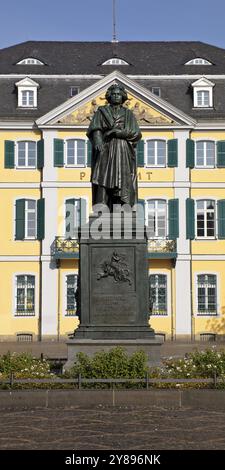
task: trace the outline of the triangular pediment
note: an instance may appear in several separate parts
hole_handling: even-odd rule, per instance
[[[141,128],[142,127],[174,126],[185,125],[191,126],[195,122],[192,118],[155,95],[118,71],[115,71],[72,98],[37,120],[37,126],[72,127],[88,127],[94,113],[98,107],[107,104],[105,97],[106,91],[111,84],[116,83],[122,84],[125,88],[128,95],[128,100],[123,104],[133,111]]]
[[[214,83],[206,78],[207,77],[202,77],[196,81],[193,84],[192,82],[192,87],[214,87],[215,85],[215,83]]]

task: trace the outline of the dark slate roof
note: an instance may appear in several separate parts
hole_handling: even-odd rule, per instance
[[[78,86],[82,90],[95,83],[98,79],[93,77],[93,79],[80,78],[72,79],[69,75],[95,74],[106,75],[116,69],[125,74],[144,75],[158,74],[160,78],[136,80],[141,85],[149,90],[155,86],[161,88],[161,98],[191,116],[199,120],[210,119],[225,119],[225,80],[211,79],[215,83],[214,92],[214,109],[193,110],[193,94],[191,85],[196,79],[161,79],[159,75],[208,75],[225,74],[225,50],[199,42],[122,42],[118,43],[100,42],[42,42],[31,41],[0,50],[0,119],[9,119],[34,120],[50,111],[70,98],[69,92],[71,86]],[[17,91],[15,84],[20,78],[7,77],[1,77],[1,74],[19,74],[24,76],[36,74],[52,75],[63,74],[68,74],[68,77],[62,78],[42,77],[33,79],[40,84],[38,91],[38,109],[17,109]],[[130,66],[102,66],[101,63],[115,55],[129,62]],[[195,57],[201,57],[213,62],[213,66],[186,66],[182,64]],[[37,66],[29,65],[25,66],[15,65],[19,61],[27,57],[34,57],[44,62],[47,66]]]
[[[129,66],[120,66],[121,70],[128,74],[184,74],[188,73],[193,74],[199,73],[208,74],[218,74],[225,73],[225,50],[218,47],[199,42],[120,42],[116,43],[110,42],[83,42],[29,41],[6,48],[0,50],[0,73],[18,73],[29,74],[33,73],[44,74],[106,74],[119,66],[102,66],[101,64],[108,59],[115,56],[123,59],[129,63]],[[212,66],[186,66],[183,64],[196,57],[201,57],[206,59],[215,64]],[[24,65],[16,65],[16,63],[27,57],[34,57],[44,62],[46,66]]]

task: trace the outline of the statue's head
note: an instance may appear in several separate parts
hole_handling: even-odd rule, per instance
[[[111,105],[112,101],[112,95],[116,92],[121,95],[121,102],[124,103],[128,98],[127,93],[123,85],[114,83],[116,84],[111,85],[108,89],[105,96],[106,99]]]

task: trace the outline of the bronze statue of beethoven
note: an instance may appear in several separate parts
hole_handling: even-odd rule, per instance
[[[141,133],[136,119],[132,111],[124,107],[123,104],[128,98],[124,87],[119,84],[113,84],[108,89],[106,93],[106,100],[110,103],[104,106],[99,106],[92,119],[87,134],[92,144],[92,170],[91,174],[92,188],[92,198],[93,206],[100,203],[108,206],[112,212],[113,204],[128,204],[132,207],[137,201],[137,190],[136,157],[135,148],[137,143],[141,138]]]

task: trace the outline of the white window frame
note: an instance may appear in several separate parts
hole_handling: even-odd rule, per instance
[[[217,200],[213,199],[211,198],[213,197],[201,197],[195,199],[195,239],[198,240],[214,240],[218,238],[218,230],[217,207]],[[197,203],[201,201],[208,201],[210,200],[214,201],[214,228],[215,226],[214,232],[214,236],[198,236],[197,233]],[[207,221],[206,217],[207,211],[204,210],[204,232],[205,230],[205,224]]]
[[[213,64],[206,59],[198,57],[199,58],[196,58],[192,59],[185,63],[185,65],[211,65]]]
[[[220,303],[220,273],[213,271],[208,270],[206,271],[201,271],[195,272],[194,276],[195,290],[194,288],[195,295],[194,304],[195,302],[194,309],[194,316],[198,318],[205,317],[211,317],[216,318],[220,317],[221,306]],[[215,275],[216,277],[216,306],[217,310],[215,314],[203,313],[199,313],[198,310],[198,276],[200,276],[201,275]]]
[[[39,84],[30,78],[29,77],[25,77],[25,78],[21,80],[15,84],[18,90],[18,107],[31,109],[36,108],[37,108],[37,90],[39,86]],[[23,104],[22,95],[24,91],[31,91],[34,93],[33,96],[33,104],[29,106],[29,103],[25,105]]]
[[[109,59],[103,63],[101,64],[104,65],[129,65],[129,63],[128,63],[124,60],[120,58],[116,57],[111,57],[113,58]]]
[[[27,198],[25,201],[25,239],[30,240],[28,239],[33,240],[37,239],[37,201],[38,200],[34,199]],[[35,235],[33,236],[28,236],[28,215],[30,212],[35,214]],[[28,209],[28,202],[31,201],[35,202],[35,209]]]
[[[199,169],[203,169],[216,168],[216,141],[209,138],[203,138],[205,139],[199,138],[201,139],[196,139],[194,140],[195,144],[195,167]],[[210,142],[214,144],[214,165],[206,165],[206,145],[204,145],[204,164],[202,165],[198,165],[197,162],[197,144],[201,142],[206,143]]]
[[[65,138],[64,140],[65,150],[64,148],[65,161],[64,168],[86,168],[87,166],[87,150],[88,140],[84,138],[76,137],[70,137],[72,136]],[[68,142],[71,141],[76,141],[76,149],[77,147],[77,141],[82,141],[84,142],[85,158],[85,163],[83,164],[76,164],[78,163],[73,164],[69,164],[67,163],[68,157]]]
[[[149,269],[148,274],[148,283],[149,281],[149,276],[152,275],[164,275],[166,276],[167,284],[167,300],[166,298],[167,304],[167,314],[163,315],[159,314],[155,314],[150,317],[151,321],[156,317],[159,318],[167,318],[171,316],[171,272],[169,271],[163,270]]]
[[[148,228],[148,203],[151,201],[163,201],[165,202],[166,210],[166,217],[165,215],[166,223],[166,229],[165,231],[166,233],[164,237],[160,236],[149,237],[149,239],[155,240],[154,239],[164,240],[168,238],[168,200],[165,196],[164,198],[160,196],[161,197],[155,198],[157,197],[151,198],[149,198],[145,199],[145,223]],[[158,221],[157,224],[158,226]],[[157,218],[158,220],[158,217]]]
[[[144,154],[145,166],[149,168],[165,168],[167,167],[168,157],[168,140],[166,139],[161,138],[157,137],[149,137],[151,138],[146,138],[144,141],[145,145],[144,146]],[[156,152],[156,142],[160,141],[165,143],[166,154],[165,155],[165,164],[159,164],[157,163],[153,164],[149,164],[148,161],[148,142],[151,142],[149,141],[154,141],[155,145],[154,144],[155,150],[155,163],[157,159]]]
[[[67,276],[71,275],[75,275],[78,276],[79,274],[78,270],[75,269],[73,272],[69,271],[63,274],[63,291],[64,289],[63,297],[64,301],[63,310],[63,316],[68,319],[71,318],[76,318],[80,317],[76,314],[77,315],[67,315]]]
[[[37,141],[32,139],[20,139],[22,140],[17,140],[15,143],[16,147],[15,158],[16,169],[36,169],[37,167]],[[32,142],[36,144],[36,152],[35,157],[36,163],[35,161],[35,166],[28,166],[28,145],[25,145],[25,166],[19,165],[19,144],[23,142],[25,142],[25,144]]]
[[[21,320],[30,318],[33,319],[38,317],[39,305],[38,300],[39,302],[39,293],[38,274],[35,272],[14,272],[13,275],[12,285],[13,297],[14,300],[13,303],[12,315],[14,319]],[[31,315],[17,315],[17,276],[34,276],[35,287],[34,294],[34,313]]]
[[[28,58],[23,59],[15,65],[43,65],[45,64],[38,59],[30,57],[26,57]]]

